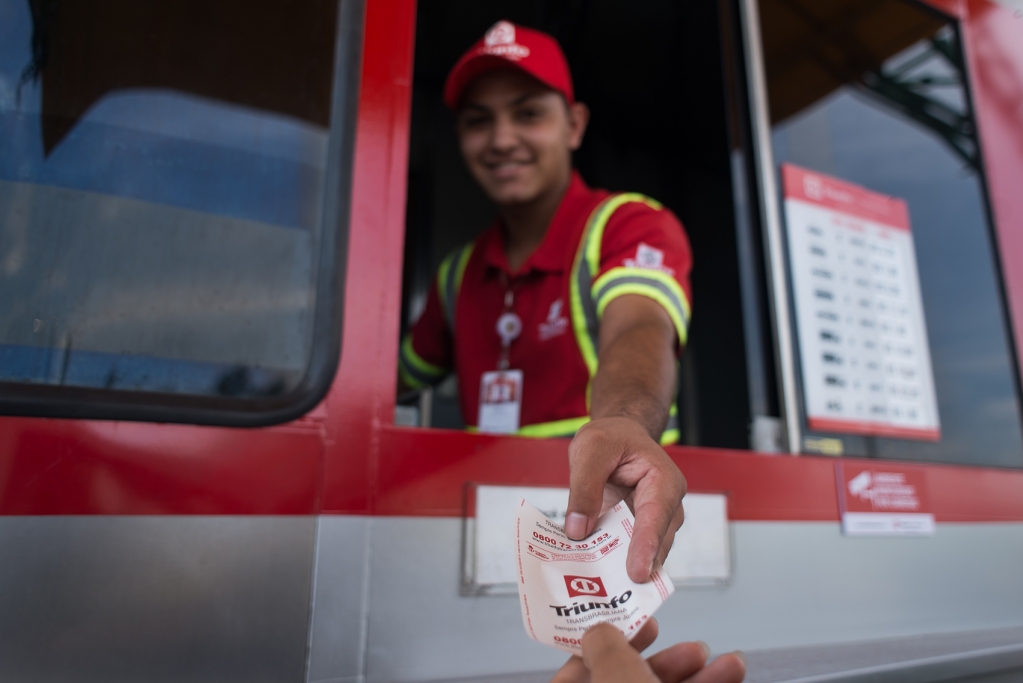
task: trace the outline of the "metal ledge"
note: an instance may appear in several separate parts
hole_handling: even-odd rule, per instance
[[[898,683],[908,681],[916,683],[928,683],[944,681],[969,681],[981,676],[998,673],[1018,673],[1019,680],[1023,680],[1023,644],[1019,644],[962,653],[958,653],[828,674],[792,679],[778,683]]]
[[[746,683],[918,683],[958,682],[963,683],[1008,683],[1023,680],[1023,627],[924,635],[747,652],[748,669]],[[457,683],[546,683],[555,672],[543,671],[457,679]],[[666,644],[658,642],[652,647],[655,651]]]

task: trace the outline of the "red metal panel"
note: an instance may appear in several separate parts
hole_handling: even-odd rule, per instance
[[[568,486],[567,440],[536,440],[468,434],[460,432],[387,427],[382,429],[377,501],[374,512],[381,515],[462,516],[469,483],[536,486]],[[673,447],[666,449],[685,475],[691,492],[719,492],[729,495],[729,518],[740,521],[838,521],[839,515],[833,458],[810,456],[772,456],[742,451]],[[1023,521],[1023,472],[952,466],[900,463],[901,468],[922,472],[927,478],[930,498],[938,521]],[[851,465],[877,466],[877,460],[844,459]]]
[[[354,166],[354,180],[345,299],[345,315],[341,366],[328,400],[328,439],[324,477],[324,512],[355,513],[370,511],[373,476],[378,449],[377,425],[393,422],[401,290],[415,9],[415,0],[368,0],[366,10],[362,74]]]
[[[462,515],[465,487],[469,482],[512,485],[565,486],[568,481],[567,441],[562,439],[538,440],[471,434],[457,431],[402,428],[393,426],[381,429],[381,448],[376,513],[388,515],[457,516]]]
[[[509,485],[568,486],[567,440],[536,440],[468,434],[443,430],[424,430],[390,427],[382,430],[379,490],[375,513],[385,515],[461,516],[467,484],[471,482]],[[744,452],[709,449],[671,448],[667,450],[685,474],[691,491],[728,493],[731,518],[750,520],[838,520],[833,459],[773,457]]]
[[[139,423],[6,418],[0,422],[0,515],[110,514],[310,514],[316,511],[316,488],[322,441],[321,429],[313,424],[271,429],[248,430]]]
[[[980,468],[929,466],[920,466],[926,471],[928,492],[937,522],[1023,522],[1023,472]]]
[[[1023,358],[1023,190],[1023,58],[1023,18],[1015,16],[1008,8],[983,0],[969,0],[968,15],[963,23],[963,37],[981,143],[986,169],[990,201],[1018,358]]]

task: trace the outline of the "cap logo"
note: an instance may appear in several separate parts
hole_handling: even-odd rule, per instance
[[[479,53],[499,56],[514,61],[518,61],[530,55],[529,47],[516,43],[516,35],[515,26],[507,21],[499,21],[488,30],[484,37],[484,46],[480,49]]]
[[[498,45],[505,45],[515,43],[515,29],[514,25],[506,21],[499,21],[490,28],[485,35],[484,40],[486,47],[492,47]]]

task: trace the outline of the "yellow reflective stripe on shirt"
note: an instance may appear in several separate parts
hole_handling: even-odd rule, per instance
[[[446,317],[447,313],[446,307],[447,305],[447,300],[445,284],[448,280],[448,274],[457,253],[453,252],[442,260],[437,272],[436,283],[438,298]]]
[[[571,437],[585,424],[591,420],[587,415],[583,417],[571,418],[549,422],[532,424],[523,426],[517,431],[506,435],[532,438],[546,438]],[[467,426],[466,431],[473,433],[483,433],[475,426]]]
[[[515,433],[520,436],[536,438],[551,438],[565,436],[572,436],[584,425],[591,420],[588,416],[576,418],[570,418],[556,421],[526,425],[521,428]]]
[[[412,344],[412,335],[407,333],[400,346],[399,361],[399,375],[406,385],[415,389],[433,385],[448,373],[447,369],[434,365],[423,359],[416,353]]]
[[[595,208],[589,217],[573,263],[570,279],[570,312],[577,343],[591,378],[596,374],[598,362],[598,338],[599,322],[591,290],[595,275],[599,272],[602,237],[608,221],[617,209],[628,203],[642,203],[658,211],[663,205],[639,193],[623,193],[607,198]],[[587,407],[589,404],[589,387],[587,393]]]
[[[589,422],[591,418],[587,416],[571,418],[556,421],[526,425],[510,435],[531,438],[548,438],[571,437],[583,426]],[[673,404],[669,412],[668,424],[659,441],[660,445],[669,445],[677,442],[680,437],[677,418],[678,409],[676,404]],[[477,427],[469,426],[466,430],[472,433],[480,433]]]
[[[475,244],[471,242],[464,246],[459,254],[456,266],[455,281],[454,292],[456,296],[460,290],[466,268]]]
[[[616,267],[609,270],[598,278],[592,288],[591,293],[598,305],[598,312],[602,314],[603,307],[601,303],[603,289],[612,283],[620,281],[639,282],[648,281],[672,295],[678,302],[676,307],[688,323],[691,316],[690,304],[686,295],[678,281],[667,273],[657,270],[634,267]]]
[[[591,295],[596,303],[597,318],[602,318],[606,306],[617,297],[626,294],[639,294],[655,300],[664,308],[671,318],[675,327],[681,344],[686,344],[688,324],[690,319],[690,310],[687,298],[679,283],[672,277],[662,272],[636,268],[619,267],[609,270],[594,283]]]
[[[559,437],[572,437],[590,418],[584,415],[583,417],[569,417],[565,419],[524,425],[510,435],[517,437],[527,437],[531,439],[551,439]],[[661,446],[677,443],[679,437],[678,426],[678,404],[673,402],[668,412],[668,422],[661,437]],[[464,428],[479,435],[479,427],[469,426]]]
[[[609,198],[599,207],[593,219],[592,231],[588,231],[586,238],[586,259],[590,268],[591,276],[599,271],[603,232],[610,218],[617,209],[628,203],[642,203],[655,210],[662,210],[662,205],[657,201],[638,193],[622,193]]]
[[[586,282],[582,270],[583,250],[579,248],[570,276],[569,309],[576,341],[591,379],[596,373],[597,365],[596,346],[591,338],[590,321],[584,309],[583,292],[587,291]],[[587,392],[587,407],[589,404],[589,397]]]
[[[470,242],[449,254],[442,262],[438,270],[437,279],[437,290],[442,309],[450,330],[454,333],[455,327],[455,316],[457,301],[465,270],[474,248],[474,243]]]
[[[401,382],[410,389],[421,389],[429,385],[421,382],[409,374],[403,364],[399,362],[398,371]]]
[[[669,411],[669,418],[665,430],[660,437],[659,444],[663,446],[677,443],[680,440],[681,434],[679,426],[678,405],[676,400],[671,405]]]

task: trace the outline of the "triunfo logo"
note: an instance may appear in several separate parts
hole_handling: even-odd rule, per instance
[[[516,61],[529,56],[530,52],[529,48],[516,43],[516,33],[514,25],[506,21],[499,21],[488,30],[484,37],[484,47],[480,49],[481,53],[501,56]]]
[[[629,601],[633,594],[631,590],[627,590],[622,595],[613,597],[608,602],[586,602],[580,603],[574,602],[570,605],[548,605],[555,611],[558,616],[569,616],[582,614],[592,610],[602,609],[607,610],[612,610],[617,609]],[[571,577],[574,578],[588,578],[586,577]]]
[[[598,577],[589,577],[566,575],[564,578],[568,591],[569,597],[591,597],[593,596],[606,597],[607,593],[603,585],[602,580]]]

